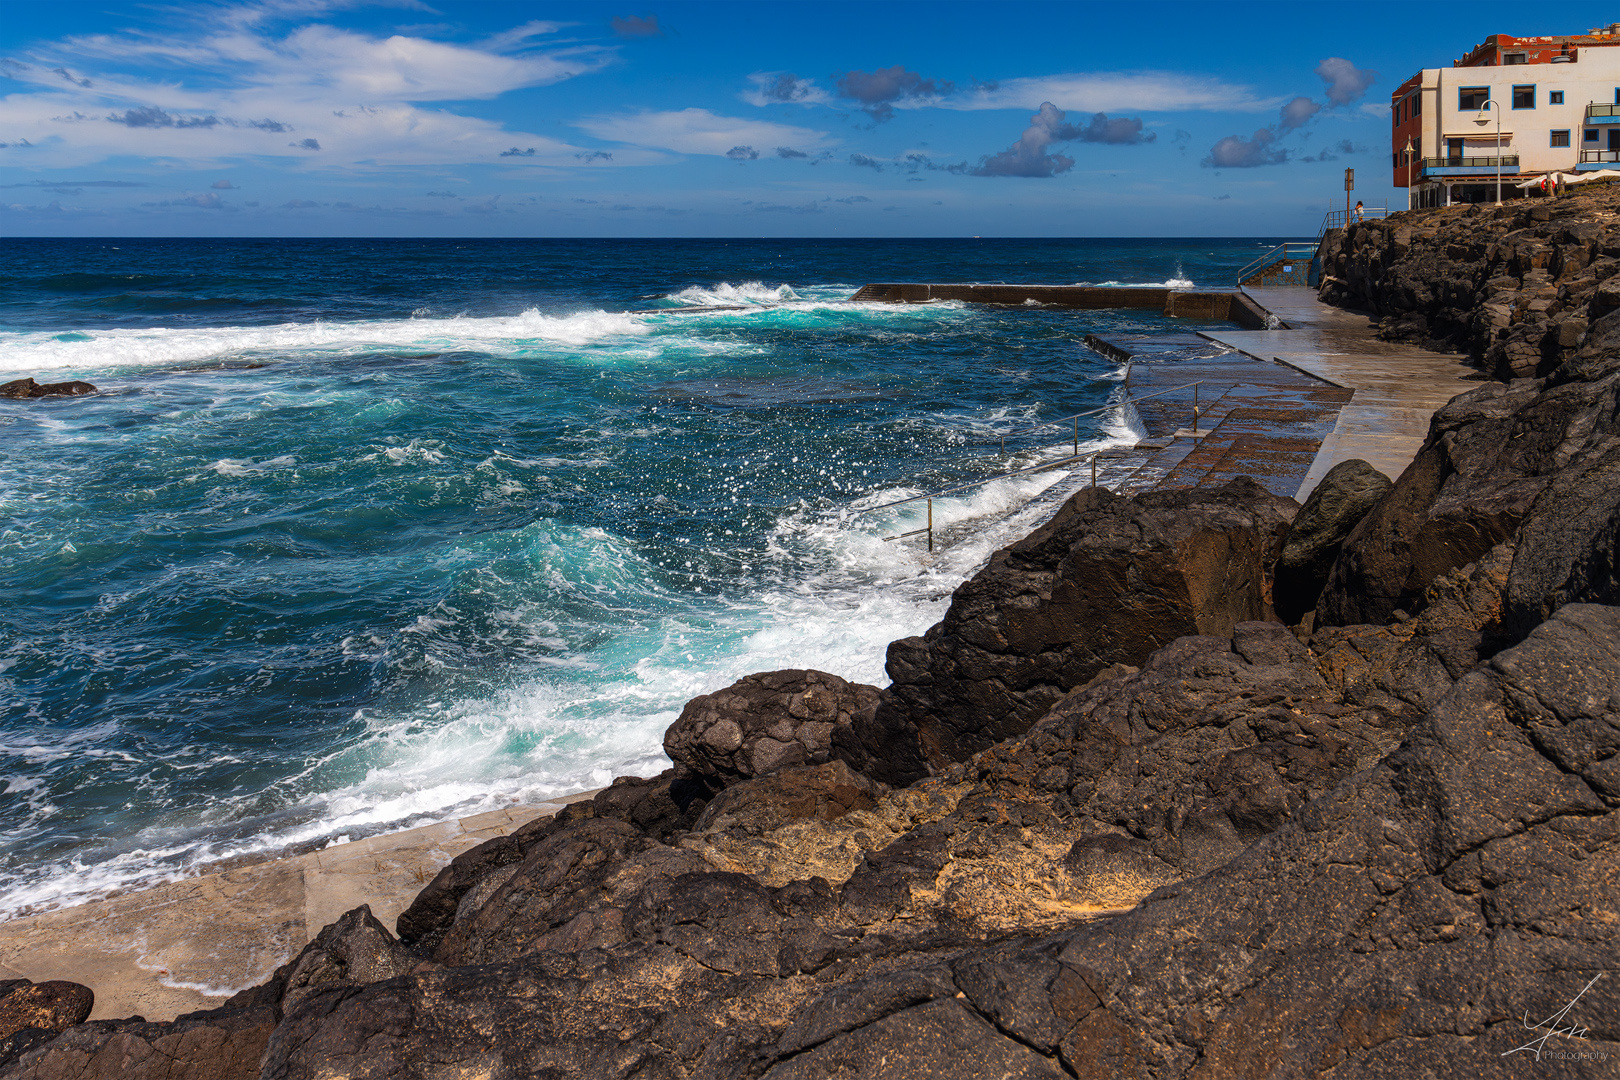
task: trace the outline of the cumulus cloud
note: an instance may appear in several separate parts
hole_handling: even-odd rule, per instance
[[[870,72],[850,71],[837,76],[834,83],[839,97],[857,102],[878,123],[892,118],[895,103],[931,102],[950,94],[954,89],[954,82],[926,78],[897,64]]]
[[[1251,168],[1285,163],[1290,157],[1290,150],[1277,144],[1285,136],[1306,127],[1321,115],[1323,110],[1352,104],[1362,96],[1378,75],[1370,69],[1358,69],[1349,60],[1331,56],[1317,64],[1316,72],[1326,85],[1327,104],[1319,103],[1304,95],[1295,96],[1281,105],[1277,121],[1268,127],[1256,130],[1248,139],[1233,134],[1219,140],[1202,163],[1206,167]],[[1330,151],[1323,152],[1301,159],[1309,163],[1338,160]]]
[[[72,84],[81,88],[88,88],[93,86],[92,80],[86,78],[76,78],[64,67],[53,68],[51,73],[59,76],[64,80]]]
[[[1223,194],[1213,197],[1215,201],[1228,201],[1233,197],[1229,194]]]
[[[514,146],[500,153],[499,157],[533,157],[537,150],[533,147],[523,149]]]
[[[212,183],[211,188],[218,190],[234,190],[235,186],[229,179],[222,179]]]
[[[284,133],[292,130],[291,126],[271,119],[267,118],[248,122],[248,127],[272,133]]]
[[[1155,133],[1143,131],[1141,118],[1109,117],[1104,113],[1094,114],[1086,124],[1069,123],[1065,112],[1049,102],[1043,102],[1018,141],[1006,150],[982,159],[979,165],[967,171],[979,176],[1046,178],[1068,171],[1074,164],[1073,157],[1049,151],[1053,143],[1078,141],[1114,144],[1135,144],[1154,141]]]
[[[302,140],[287,144],[291,147],[312,151],[319,151],[323,148],[316,138],[306,138]]]
[[[586,118],[575,125],[599,139],[671,150],[680,153],[726,156],[737,146],[802,145],[818,147],[828,139],[823,132],[757,120],[748,120],[722,116],[701,108],[689,108],[680,111],[646,112],[618,116]]]
[[[610,152],[596,150],[578,152],[574,154],[575,159],[585,163],[589,163],[595,161],[606,161],[611,162],[614,155]]]
[[[447,191],[428,191],[424,194],[429,197],[453,199],[459,199],[463,197],[455,192]]]
[[[848,158],[849,164],[859,167],[870,168],[876,171],[881,172],[883,168],[882,164],[876,160],[864,154],[857,153],[853,153]]]
[[[1087,142],[1111,144],[1136,144],[1156,141],[1156,133],[1144,131],[1143,121],[1138,117],[1108,117],[1106,113],[1097,112],[1086,126],[1076,129],[1073,138]]]
[[[757,160],[761,154],[752,147],[744,145],[733,146],[724,156],[736,160]]]
[[[151,106],[130,109],[121,114],[111,114],[106,117],[108,121],[133,128],[211,128],[221,124],[220,119],[214,115],[199,117],[174,116],[159,108]]]
[[[1274,146],[1277,136],[1270,127],[1256,130],[1252,138],[1244,139],[1235,135],[1224,137],[1214,144],[1209,155],[1202,163],[1205,167],[1222,168],[1246,168],[1277,164],[1287,162],[1289,154],[1287,149]]]
[[[807,158],[808,154],[792,147],[783,146],[779,146],[774,149],[777,156],[784,159],[800,159]]]
[[[753,87],[742,95],[742,99],[753,105],[789,104],[810,105],[827,103],[832,100],[827,91],[809,79],[802,79],[790,72],[757,72],[748,76]]]
[[[632,38],[663,37],[664,33],[657,16],[651,14],[643,17],[629,16],[612,18],[611,25],[614,33],[621,37]]]
[[[1330,57],[1321,61],[1315,71],[1326,84],[1325,95],[1334,106],[1350,105],[1360,98],[1377,78],[1378,73],[1371,69],[1359,69],[1349,60],[1339,57]]]

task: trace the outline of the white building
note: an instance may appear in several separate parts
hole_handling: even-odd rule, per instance
[[[1579,36],[1517,38],[1496,34],[1448,68],[1423,69],[1392,93],[1392,161],[1395,187],[1409,187],[1412,205],[1447,205],[1454,202],[1496,201],[1499,175],[1504,199],[1528,194],[1518,185],[1528,178],[1620,167],[1620,23]]]

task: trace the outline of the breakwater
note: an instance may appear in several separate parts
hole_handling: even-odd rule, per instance
[[[980,304],[1019,306],[1043,306],[1089,310],[1146,310],[1174,318],[1228,321],[1249,329],[1267,328],[1267,312],[1242,292],[1204,289],[1197,290],[1152,286],[1124,287],[1073,285],[945,283],[868,283],[852,294],[852,301],[894,303],[924,303],[950,300]]]

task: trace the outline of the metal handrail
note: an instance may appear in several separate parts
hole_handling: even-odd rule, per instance
[[[1194,389],[1194,423],[1193,428],[1195,432],[1198,413],[1197,400],[1197,388],[1203,380],[1193,382],[1161,391],[1134,397],[1128,396],[1121,401],[1034,426],[1000,433],[1000,456],[1005,456],[1006,437],[1022,435],[1074,422],[1074,452],[1078,456],[1078,419],[1107,412],[1122,405],[1163,396],[1190,388]]]
[[[1604,104],[1593,102],[1586,107],[1585,115],[1589,118],[1600,116],[1620,116],[1620,104]]]
[[[1318,236],[1319,240],[1331,229],[1342,228],[1345,222],[1346,211],[1340,210],[1332,210],[1325,213],[1323,220],[1319,228]],[[1384,207],[1363,207],[1362,215],[1364,219],[1380,219],[1388,217],[1391,213],[1400,211]]]
[[[1517,166],[1520,160],[1518,153],[1505,155],[1424,157],[1418,160],[1418,169],[1423,170],[1449,167],[1483,168]]]
[[[1594,150],[1582,149],[1579,153],[1579,163],[1595,162],[1599,163],[1612,162],[1620,162],[1620,150],[1608,150],[1602,149]]]
[[[1302,242],[1286,242],[1276,246],[1254,259],[1238,271],[1236,279],[1239,286],[1254,271],[1261,268],[1270,262],[1288,259],[1292,255],[1308,255],[1313,257],[1319,245],[1318,241]]]
[[[885,543],[927,533],[929,553],[933,551],[933,499],[1010,478],[1062,467],[1087,458],[1091,464],[1091,487],[1097,487],[1097,458],[1120,451],[1114,450],[1097,450],[1088,455],[1078,454],[1078,434],[1076,434],[1076,453],[1071,456],[973,481],[937,491],[918,495],[854,511],[857,516],[921,501],[927,502],[926,524],[923,528],[883,538]],[[1192,431],[1195,438],[1200,411],[1197,400],[1197,388],[1202,384],[1201,380],[1151,394],[1130,397],[1095,410],[1090,410],[1059,420],[1002,435],[1002,452],[1004,456],[1006,434],[1022,434],[1055,426],[1073,420],[1078,431],[1078,418],[1110,410],[1122,404],[1154,398],[1189,388],[1194,390],[1192,413]]]

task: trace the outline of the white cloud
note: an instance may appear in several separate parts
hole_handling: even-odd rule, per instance
[[[644,112],[628,115],[589,118],[575,123],[577,127],[600,139],[671,150],[681,153],[724,156],[737,146],[768,147],[783,145],[817,148],[830,140],[826,133],[794,126],[722,116],[701,108],[689,108],[680,111]]]
[[[1261,111],[1278,106],[1278,98],[1257,96],[1252,89],[1217,79],[1172,72],[1141,71],[1117,73],[1095,72],[1019,78],[978,86],[925,104],[952,110],[1035,109],[1048,100],[1062,110],[1086,112]],[[896,102],[896,107],[918,107],[922,103]]]
[[[580,147],[423,103],[492,98],[514,90],[551,84],[602,67],[613,58],[610,50],[580,48],[508,54],[499,50],[554,31],[554,24],[531,21],[474,47],[401,35],[379,38],[324,25],[302,25],[277,36],[260,28],[273,21],[347,5],[326,0],[283,0],[273,3],[204,10],[194,33],[93,35],[35,48],[27,62],[7,65],[8,75],[31,89],[0,98],[0,129],[34,143],[31,167],[78,167],[121,155],[199,163],[248,156],[297,158],[301,168],[491,161],[515,143],[536,149],[525,164],[577,166]],[[66,61],[76,77],[72,81],[52,72]],[[630,154],[616,163],[639,164],[653,156]]]
[[[755,72],[748,77],[753,87],[739,96],[746,102],[760,107],[776,104],[821,105],[833,103],[833,99],[830,93],[810,79],[801,79],[789,71]]]

